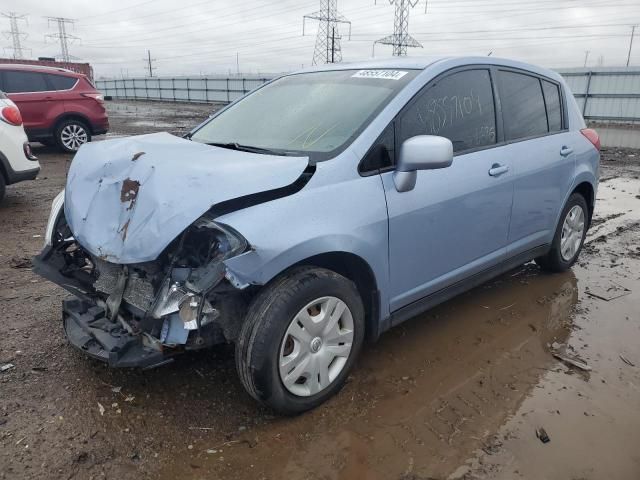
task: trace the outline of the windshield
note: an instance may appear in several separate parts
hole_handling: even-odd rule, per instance
[[[381,69],[383,70],[355,70],[316,72],[285,76],[257,90],[219,114],[193,133],[191,140],[209,144],[245,146],[255,147],[282,154],[314,154],[318,160],[332,156],[347,147],[377,113],[416,75],[418,71]]]

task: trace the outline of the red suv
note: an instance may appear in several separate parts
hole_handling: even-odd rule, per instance
[[[109,125],[102,94],[98,92],[86,76],[61,68],[31,65],[5,64],[0,66],[0,91],[4,91],[20,110],[24,124],[24,128],[30,141],[37,141],[47,145],[57,144],[63,151],[74,152],[83,144],[91,140],[92,135],[103,134],[107,132]]]

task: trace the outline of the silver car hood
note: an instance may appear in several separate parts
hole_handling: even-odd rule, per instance
[[[146,135],[89,143],[82,146],[72,162],[67,179],[64,210],[67,221],[76,240],[91,253],[107,261],[126,264],[155,260],[171,241],[214,205],[224,201],[289,185],[297,180],[308,165],[307,157],[290,157],[250,153],[214,147],[184,139],[165,133]]]

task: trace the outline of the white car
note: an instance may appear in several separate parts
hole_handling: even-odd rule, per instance
[[[35,155],[31,151],[23,126],[20,112],[16,106],[4,93],[0,91],[0,202],[5,194],[6,186],[22,181],[35,179],[40,170],[40,166]]]

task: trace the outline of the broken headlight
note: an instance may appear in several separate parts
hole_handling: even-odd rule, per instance
[[[51,209],[45,233],[44,246],[51,246],[53,242],[54,229],[56,224],[64,205],[65,190],[64,189],[53,199]]]
[[[176,254],[172,275],[176,278],[185,278],[184,283],[189,290],[198,293],[210,290],[222,280],[225,272],[224,261],[246,251],[248,243],[240,234],[230,227],[216,222],[204,215],[195,222],[186,232],[180,249]]]
[[[177,313],[184,324],[184,328],[189,330],[197,328],[199,318],[201,326],[215,319],[218,313],[206,297],[209,292],[221,282],[225,275],[224,261],[246,251],[248,243],[240,234],[228,226],[220,224],[204,215],[191,225],[169,250],[170,270],[161,288],[156,302],[150,311],[153,317],[158,318]]]

